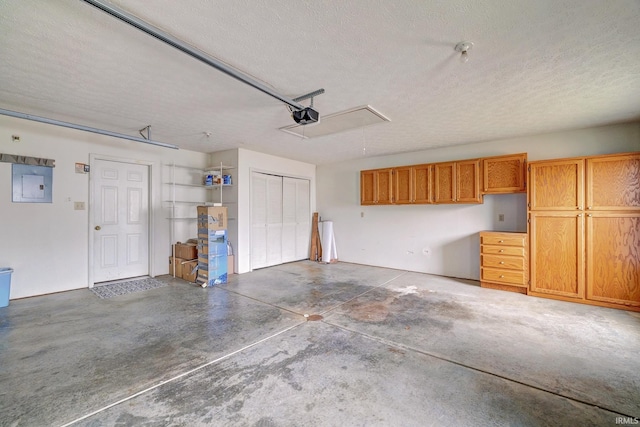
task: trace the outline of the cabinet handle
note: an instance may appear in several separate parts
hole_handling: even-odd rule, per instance
[[[503,240],[499,240],[499,243],[504,243],[504,241]]]
[[[577,209],[580,210],[583,208],[580,206],[578,206]]]
[[[590,206],[588,206],[587,209],[592,209],[592,207]]]
[[[504,250],[500,249],[499,251],[500,253],[504,252]]]
[[[504,261],[501,261],[500,264],[504,264]]]
[[[577,217],[582,217],[582,214],[578,214]]]
[[[504,275],[501,275],[498,277],[503,278],[504,278]]]
[[[591,214],[586,215],[589,217],[590,217],[594,216]]]

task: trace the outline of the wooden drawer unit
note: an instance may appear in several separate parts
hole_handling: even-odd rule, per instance
[[[526,233],[515,233],[482,231],[480,235],[480,249],[481,287],[517,292],[527,294],[528,280],[528,242]]]
[[[481,245],[493,245],[497,247],[511,247],[513,246],[521,248],[521,247],[525,247],[526,234],[522,233],[509,233],[489,232],[481,232]],[[489,235],[484,235],[486,233]]]
[[[503,271],[498,269],[488,268],[484,268],[482,271],[482,281],[486,281],[497,282],[509,285],[516,286],[524,286],[526,291],[526,285],[524,275],[524,271]]]
[[[481,254],[482,260],[482,265],[485,267],[505,269],[514,270],[524,271],[524,261],[523,257],[515,256],[508,256]]]

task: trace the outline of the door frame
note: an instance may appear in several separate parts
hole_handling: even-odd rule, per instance
[[[147,166],[148,174],[148,238],[147,242],[148,246],[148,271],[150,277],[155,277],[155,272],[153,267],[154,251],[154,235],[153,231],[155,228],[153,210],[154,203],[153,184],[153,175],[155,162],[142,160],[90,153],[89,158],[90,169],[89,176],[89,182],[88,229],[88,288],[93,288],[95,284],[94,279],[94,242],[93,233],[95,225],[94,218],[94,212],[95,198],[94,189],[95,179],[93,175],[93,170],[95,170],[96,161],[106,161]]]
[[[312,193],[311,186],[314,181],[312,177],[281,172],[276,172],[269,170],[251,167],[249,169],[249,226],[250,228],[253,216],[253,194],[252,177],[254,172],[269,175],[299,179],[308,180],[310,188],[309,197],[309,208],[311,213],[313,213],[312,202]],[[249,235],[249,272],[255,270],[251,264],[251,252],[253,241],[253,234],[250,230]]]

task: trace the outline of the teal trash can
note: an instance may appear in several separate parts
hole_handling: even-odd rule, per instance
[[[11,276],[13,269],[9,268],[0,268],[0,307],[5,307],[9,305],[10,288]]]

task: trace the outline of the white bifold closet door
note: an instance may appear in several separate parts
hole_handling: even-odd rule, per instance
[[[283,192],[282,251],[282,262],[289,262],[309,258],[309,253],[311,228],[310,221],[310,185],[309,180],[286,177],[283,177]]]
[[[310,185],[309,180],[252,172],[252,201],[251,268],[255,269],[308,258],[310,234]]]

